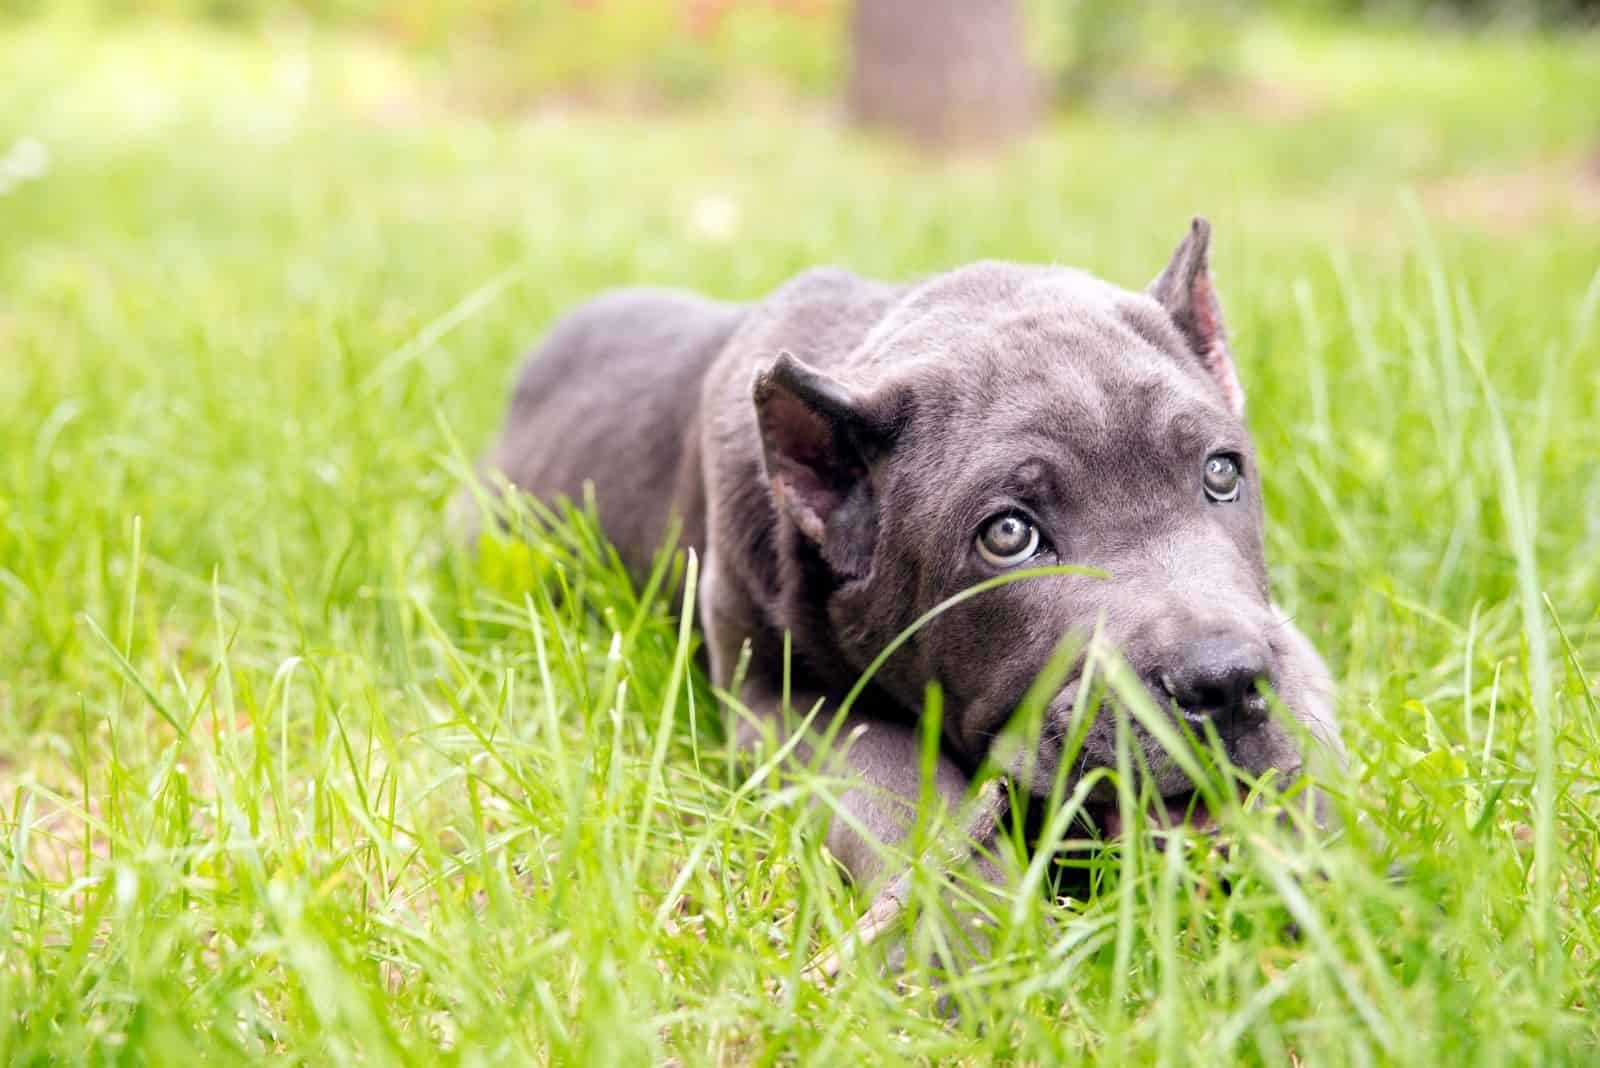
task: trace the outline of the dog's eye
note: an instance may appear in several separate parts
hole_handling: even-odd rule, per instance
[[[1241,474],[1239,464],[1234,456],[1219,453],[1211,456],[1206,460],[1203,477],[1203,485],[1206,495],[1214,502],[1228,502],[1237,498],[1240,490]]]
[[[990,564],[997,567],[1011,567],[1029,560],[1039,550],[1040,538],[1038,530],[1028,519],[1015,513],[1004,513],[987,520],[976,541],[977,552]]]

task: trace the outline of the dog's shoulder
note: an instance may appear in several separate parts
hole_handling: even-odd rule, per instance
[[[759,463],[759,448],[751,390],[754,375],[787,351],[813,367],[836,372],[846,368],[857,349],[908,287],[870,280],[838,267],[817,267],[799,274],[751,305],[704,380],[702,397],[707,453],[714,466],[740,469],[727,480],[737,482]]]
[[[523,429],[530,413],[549,403],[569,409],[585,401],[613,409],[633,399],[653,404],[665,397],[692,403],[697,399],[699,372],[714,358],[746,312],[745,306],[713,300],[685,290],[637,287],[606,290],[561,315],[520,362],[512,390],[511,429]]]
[[[780,351],[788,351],[817,368],[840,367],[906,291],[907,286],[864,278],[844,268],[828,266],[809,269],[786,282],[753,306],[750,316],[729,348],[732,356],[753,368],[771,361]]]

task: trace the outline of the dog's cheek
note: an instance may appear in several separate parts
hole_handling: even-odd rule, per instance
[[[851,583],[833,592],[827,602],[827,614],[838,650],[856,673],[864,670],[894,638],[907,628],[915,617],[915,604],[902,577],[896,573],[893,559],[876,558],[867,581]],[[873,680],[879,688],[894,696],[907,712],[914,714],[922,708],[925,686],[930,676],[923,658],[924,646],[915,635],[881,666]]]

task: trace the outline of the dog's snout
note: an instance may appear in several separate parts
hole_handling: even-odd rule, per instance
[[[1265,643],[1243,635],[1213,635],[1180,644],[1159,676],[1161,686],[1187,718],[1214,718],[1226,724],[1240,718],[1257,718],[1266,713],[1265,700],[1261,693],[1261,684],[1271,684],[1271,657]]]

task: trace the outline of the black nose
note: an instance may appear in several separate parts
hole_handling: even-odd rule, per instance
[[[1207,636],[1184,643],[1177,647],[1169,664],[1158,676],[1162,687],[1187,718],[1210,717],[1226,723],[1241,718],[1258,718],[1266,714],[1266,702],[1260,691],[1261,684],[1270,682],[1270,653],[1263,642],[1244,636]]]

